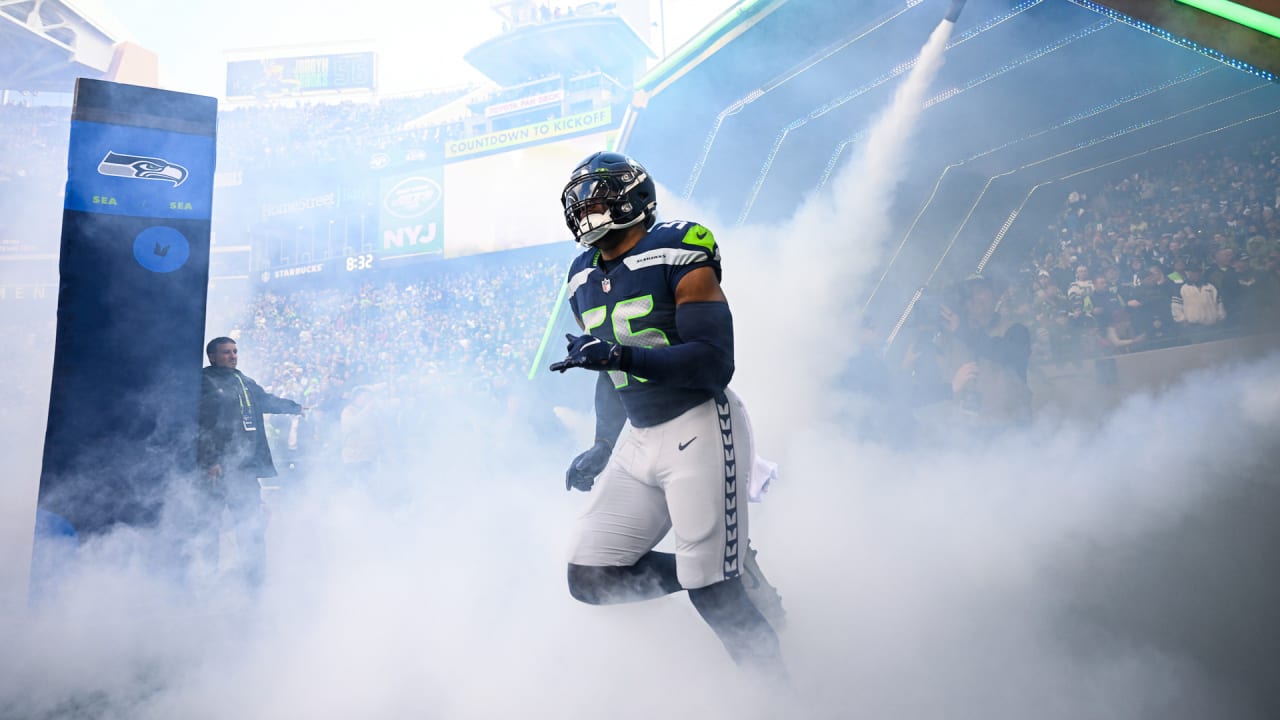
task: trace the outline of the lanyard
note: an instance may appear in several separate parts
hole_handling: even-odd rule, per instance
[[[243,380],[238,372],[236,371],[235,376],[242,388],[242,396],[239,398],[242,411],[251,410],[252,406],[251,399]]]
[[[242,387],[242,393],[238,398],[241,410],[243,427],[246,432],[256,432],[257,429],[250,395],[240,374],[237,370],[234,375]]]

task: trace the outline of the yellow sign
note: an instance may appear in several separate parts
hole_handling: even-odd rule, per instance
[[[447,142],[445,148],[445,158],[455,158],[540,142],[558,137],[596,128],[605,127],[612,123],[611,108],[605,107],[599,109],[561,118],[551,119],[541,122],[486,134]]]

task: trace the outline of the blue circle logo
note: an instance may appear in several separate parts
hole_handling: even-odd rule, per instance
[[[133,247],[135,258],[142,267],[153,272],[164,273],[175,271],[185,264],[190,254],[190,247],[186,238],[178,230],[165,226],[153,226],[142,231],[135,239]]]

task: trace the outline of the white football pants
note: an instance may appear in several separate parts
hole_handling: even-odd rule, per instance
[[[747,551],[748,525],[747,513],[749,474],[755,456],[750,427],[741,400],[729,390],[722,398],[710,400],[665,423],[645,429],[626,426],[608,464],[596,480],[591,502],[579,521],[570,563],[588,566],[628,566],[653,549],[669,530],[673,532],[679,582],[686,589],[700,588],[739,575],[739,558]]]

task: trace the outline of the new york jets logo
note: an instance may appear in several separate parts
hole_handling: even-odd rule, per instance
[[[188,171],[185,167],[160,158],[129,155],[109,151],[98,166],[97,171],[104,175],[137,179],[161,180],[173,183],[174,187],[180,186],[188,177]]]

